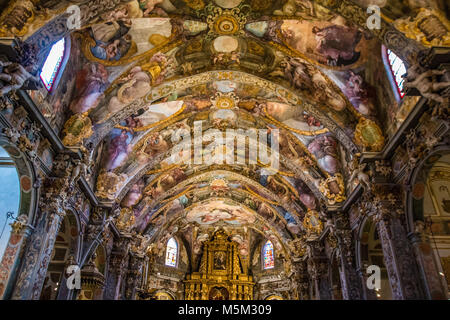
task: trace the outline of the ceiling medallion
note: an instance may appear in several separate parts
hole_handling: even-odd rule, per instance
[[[211,101],[216,108],[221,109],[231,109],[238,105],[239,99],[233,92],[230,92],[225,94],[221,93],[217,93],[213,99],[211,99]]]
[[[208,15],[207,18],[207,22],[209,26],[210,32],[219,35],[230,35],[242,33],[247,19],[243,13],[241,12],[239,8],[236,8],[224,10],[218,7],[214,7]]]

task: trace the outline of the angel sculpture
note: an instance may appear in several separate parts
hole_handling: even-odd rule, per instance
[[[366,163],[360,164],[358,164],[356,158],[355,159],[351,167],[352,173],[352,174],[349,179],[349,183],[352,183],[355,179],[356,178],[361,185],[365,191],[369,191],[371,188],[370,180],[369,175],[364,172],[365,169],[367,165]]]
[[[31,74],[19,63],[5,62],[0,61],[0,67],[4,69],[0,73],[0,80],[6,83],[4,85],[0,90],[0,96],[3,96],[14,90],[18,90],[25,84],[27,80],[32,80],[38,82],[37,78]]]
[[[450,82],[446,81],[440,82],[436,80],[436,76],[444,75],[448,71],[444,70],[426,70],[417,63],[408,69],[406,74],[402,76],[405,80],[404,87],[405,92],[408,89],[413,88],[417,89],[423,97],[424,97],[442,104],[448,103],[449,98],[441,95],[438,93],[442,90],[450,87]]]

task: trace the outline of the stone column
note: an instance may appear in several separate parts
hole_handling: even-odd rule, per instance
[[[377,300],[375,290],[372,290],[367,287],[367,282],[368,276],[367,278],[366,267],[368,266],[363,266],[363,269],[358,268],[356,271],[362,285],[362,299],[365,300]]]
[[[308,273],[310,274],[312,281],[314,294],[317,300],[332,300],[331,292],[331,288],[329,280],[328,271],[328,260],[324,252],[323,246],[317,241],[313,241],[308,243]]]
[[[130,258],[127,277],[126,285],[125,298],[128,300],[136,300],[137,289],[139,289],[141,285],[142,281],[142,276],[144,265],[145,260],[144,255],[139,254],[135,253],[131,253]]]
[[[304,261],[298,261],[300,262],[295,262],[293,266],[295,270],[295,273],[293,281],[295,283],[297,291],[298,299],[301,300],[308,300],[310,299],[309,292],[309,280],[308,276],[307,263]]]
[[[428,235],[424,231],[424,223],[421,221],[416,221],[415,232],[409,235],[413,248],[422,279],[423,279],[424,289],[428,299],[437,300],[448,300],[448,292],[439,273],[438,265],[435,259]]]
[[[113,251],[109,259],[109,264],[105,290],[104,293],[104,300],[117,300],[121,298],[122,289],[127,272],[129,261],[129,252],[130,242],[131,236],[124,236],[122,235],[120,239],[116,240]]]
[[[40,298],[40,295],[47,271],[56,238],[62,221],[65,215],[64,204],[64,199],[60,197],[48,199],[41,201],[41,217],[37,224],[35,229],[28,242],[28,246],[25,252],[20,271],[13,293],[12,299],[23,300],[36,300]]]
[[[335,231],[335,235],[337,239],[340,255],[340,265],[341,269],[340,274],[342,289],[343,299],[348,300],[359,300],[363,299],[362,290],[362,285],[355,266],[355,260],[354,237],[350,228],[348,218],[341,214],[339,214],[334,217],[336,229]]]
[[[0,300],[9,298],[11,285],[16,275],[19,263],[18,258],[24,247],[31,232],[30,226],[26,224],[28,217],[24,215],[15,222],[11,224],[12,228],[11,235],[0,264]]]
[[[384,259],[394,299],[404,300],[405,299],[422,299],[426,298],[420,285],[421,281],[418,270],[414,252],[407,237],[405,229],[402,224],[399,215],[404,214],[404,211],[398,186],[385,185],[383,186],[376,186],[372,191],[374,195],[373,201],[374,211],[373,213],[374,221],[377,227],[384,255]]]

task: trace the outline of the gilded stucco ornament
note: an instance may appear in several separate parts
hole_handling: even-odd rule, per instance
[[[20,234],[27,226],[28,217],[26,215],[22,214],[11,224],[12,232],[15,234]]]
[[[322,192],[324,196],[328,199],[328,203],[332,205],[342,202],[346,200],[344,180],[342,174],[337,173],[335,176],[331,176],[325,180],[321,181],[319,188],[319,191]]]
[[[135,223],[135,218],[132,209],[128,208],[123,208],[120,213],[119,217],[117,218],[116,225],[118,229],[122,232],[130,232]],[[140,248],[136,248],[136,250],[138,249]]]
[[[308,211],[305,216],[303,221],[303,225],[306,230],[307,234],[307,237],[319,236],[322,233],[323,229],[323,224],[319,217],[319,213],[317,211],[313,210],[308,210]]]
[[[407,38],[413,39],[422,44],[428,47],[437,46],[450,46],[450,24],[444,15],[438,11],[425,8],[420,8],[417,15],[414,17],[409,17],[395,20],[393,24],[397,29],[405,34]]]
[[[357,144],[363,146],[365,149],[365,151],[377,152],[381,151],[385,143],[385,139],[381,130],[379,126],[372,120],[361,117],[356,127],[355,132],[355,140]]]
[[[63,143],[67,146],[77,146],[82,145],[84,139],[89,138],[93,133],[92,126],[92,122],[88,115],[88,112],[85,113],[73,115],[65,124],[63,132],[65,135],[63,139]]]
[[[127,176],[124,174],[118,175],[112,172],[102,171],[97,180],[97,188],[96,195],[100,198],[105,199],[114,200],[116,193],[121,185],[127,180]]]
[[[219,35],[233,35],[242,34],[245,25],[247,21],[247,17],[239,8],[227,9],[223,9],[219,7],[212,7],[207,11],[209,11],[206,19],[209,27],[209,33]]]

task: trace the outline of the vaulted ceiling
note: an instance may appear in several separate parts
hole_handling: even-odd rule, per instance
[[[392,32],[406,43],[412,43],[412,53],[426,45],[408,38],[407,29],[395,28],[395,22],[413,16],[414,8],[399,5],[386,16],[383,8],[383,35],[377,30],[369,30],[361,18],[367,4],[363,1],[326,1],[290,0],[286,1],[250,0],[134,0],[115,2],[93,14],[83,17],[83,27],[70,33],[70,56],[60,85],[55,93],[39,102],[58,108],[60,115],[49,115],[52,120],[65,122],[60,134],[66,147],[86,147],[90,152],[93,190],[104,203],[115,203],[120,206],[117,221],[119,229],[139,232],[162,242],[175,233],[195,234],[223,227],[245,235],[252,232],[273,240],[276,246],[294,254],[301,252],[295,245],[303,239],[319,235],[326,220],[326,210],[338,210],[355,186],[347,181],[352,164],[362,152],[380,152],[398,125],[395,121],[399,107],[385,70],[381,40],[386,40],[386,32]],[[272,168],[262,161],[251,164],[238,162],[239,150],[227,148],[225,154],[238,154],[235,163],[210,164],[196,162],[190,148],[180,148],[182,133],[189,133],[194,144],[194,134],[235,129],[239,137],[251,129],[279,129],[279,168]],[[64,12],[68,5],[42,1],[48,18]],[[23,30],[30,39],[45,18],[42,14],[36,16],[35,27]],[[407,61],[409,52],[393,48]],[[258,143],[250,138],[246,149]],[[211,143],[203,139],[205,148]],[[210,146],[212,152],[222,152]]]

